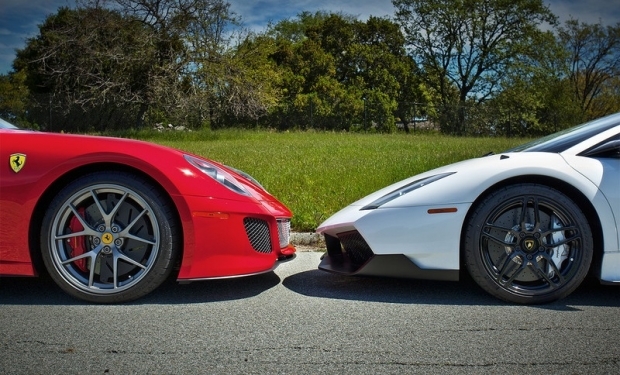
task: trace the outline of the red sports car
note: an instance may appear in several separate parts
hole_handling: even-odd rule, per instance
[[[272,271],[280,260],[291,259],[296,251],[289,241],[291,212],[249,175],[218,163],[182,151],[144,142],[118,138],[50,133],[21,130],[0,118],[0,276],[36,276],[40,262],[59,286],[72,296],[96,303],[119,303],[142,297],[156,288],[174,271],[179,282],[250,275]]]

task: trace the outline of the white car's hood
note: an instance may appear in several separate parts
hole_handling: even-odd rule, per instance
[[[381,205],[378,209],[430,206],[444,207],[448,205],[471,204],[486,190],[498,183],[523,176],[544,176],[558,179],[577,187],[588,197],[593,197],[597,192],[596,186],[584,176],[573,169],[560,154],[528,152],[518,152],[492,155],[463,161],[448,165],[416,175],[381,189],[351,204],[335,214],[320,225],[316,232],[320,232],[325,228],[337,224],[352,223],[372,210],[360,210],[364,207],[370,205],[377,200],[415,181],[428,177],[444,173],[453,173],[445,177],[410,192]]]

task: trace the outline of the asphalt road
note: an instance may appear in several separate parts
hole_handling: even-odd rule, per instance
[[[246,278],[199,282],[187,285],[170,282],[145,298],[129,304],[109,306],[92,305],[69,298],[57,288],[38,279],[0,278],[0,374],[264,374],[399,374],[408,373],[541,374],[620,374],[620,289],[588,282],[567,298],[556,303],[536,307],[505,304],[485,294],[470,281],[446,282],[342,277],[316,270],[320,253],[304,252],[293,261],[283,264],[273,273]]]

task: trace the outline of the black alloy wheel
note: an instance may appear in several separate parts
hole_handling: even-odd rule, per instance
[[[574,202],[558,190],[540,184],[519,184],[502,188],[486,197],[476,206],[465,228],[464,245],[464,255],[467,268],[473,279],[486,291],[499,298],[513,303],[530,304],[545,303],[566,297],[578,287],[588,273],[593,254],[592,233],[585,215]]]

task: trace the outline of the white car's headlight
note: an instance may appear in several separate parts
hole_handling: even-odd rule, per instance
[[[235,177],[218,166],[205,160],[188,155],[184,155],[184,158],[193,166],[229,189],[239,194],[249,196],[249,192],[239,183]]]
[[[429,184],[436,181],[453,174],[457,172],[449,172],[447,173],[443,173],[416,180],[401,187],[383,196],[369,204],[361,208],[361,210],[368,210],[375,209],[397,198]]]

